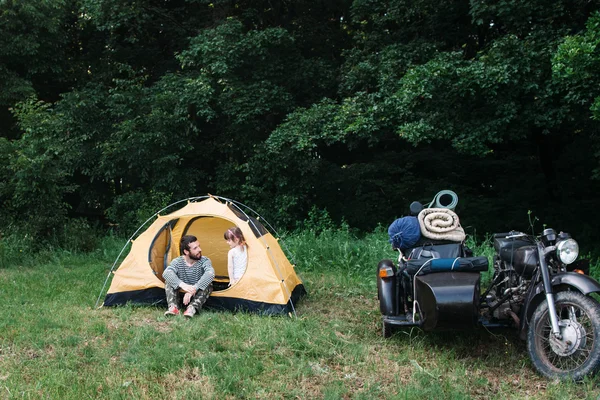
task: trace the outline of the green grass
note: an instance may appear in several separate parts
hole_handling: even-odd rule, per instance
[[[378,399],[548,399],[599,398],[598,377],[579,384],[548,382],[534,373],[523,344],[512,331],[485,331],[425,333],[417,329],[400,331],[390,339],[382,339],[374,271],[380,258],[395,258],[382,231],[357,239],[345,230],[323,232],[317,236],[308,232],[286,236],[286,244],[293,253],[309,295],[297,305],[297,318],[275,317],[205,311],[190,321],[180,318],[166,319],[162,309],[151,307],[127,307],[93,309],[98,293],[122,243],[114,238],[106,238],[98,250],[86,255],[60,250],[51,251],[34,263],[12,264],[0,269],[0,298],[3,302],[0,317],[0,399],[42,398],[61,399],[155,399],[159,398],[218,399],[258,398],[271,399]]]

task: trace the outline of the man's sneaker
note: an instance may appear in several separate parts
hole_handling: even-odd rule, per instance
[[[170,306],[168,310],[163,314],[166,316],[174,316],[179,315],[180,311],[179,310],[176,306]]]
[[[196,311],[194,307],[192,306],[188,306],[185,312],[183,313],[184,317],[191,318],[195,315]]]

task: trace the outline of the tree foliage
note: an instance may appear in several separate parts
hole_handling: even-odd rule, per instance
[[[5,161],[0,168],[0,215],[8,226],[22,225],[33,234],[52,235],[66,219],[83,216],[131,229],[148,211],[183,197],[214,193],[246,201],[288,228],[298,227],[307,215],[324,215],[364,230],[390,222],[413,200],[427,201],[440,189],[451,188],[460,194],[464,224],[482,232],[525,227],[527,211],[532,209],[546,222],[591,233],[586,217],[599,182],[589,177],[600,165],[598,126],[600,108],[598,43],[600,20],[598,2],[576,0],[528,1],[501,0],[465,1],[346,0],[306,1],[181,0],[133,2],[122,0],[63,0],[51,2],[0,1],[0,153]],[[570,218],[563,211],[566,200],[579,199]],[[489,213],[504,215],[495,222],[488,218]]]

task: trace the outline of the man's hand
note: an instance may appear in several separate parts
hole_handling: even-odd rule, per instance
[[[183,301],[183,303],[186,307],[189,304],[193,295],[190,293],[186,293],[184,296]]]
[[[192,285],[187,284],[185,283],[181,283],[179,287],[187,294],[191,294],[193,296],[196,292],[196,288]]]

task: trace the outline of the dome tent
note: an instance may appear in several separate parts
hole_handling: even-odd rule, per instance
[[[205,305],[206,308],[252,311],[267,314],[283,314],[294,311],[295,303],[306,293],[302,282],[296,274],[293,266],[283,252],[278,241],[259,221],[259,215],[241,203],[211,195],[187,199],[187,203],[183,208],[163,216],[156,214],[154,222],[132,242],[130,252],[115,271],[104,301],[103,306],[114,306],[128,303],[141,304],[166,304],[162,273],[172,260],[179,256],[179,241],[183,235],[194,235],[199,239],[203,255],[211,259],[215,272],[214,290]],[[227,255],[229,247],[223,238],[223,232],[234,226],[240,227],[248,245],[248,265],[243,277],[235,284],[228,288]],[[256,218],[248,215],[244,209],[255,214]],[[113,265],[112,272],[120,256]],[[111,276],[110,272],[104,286]]]

